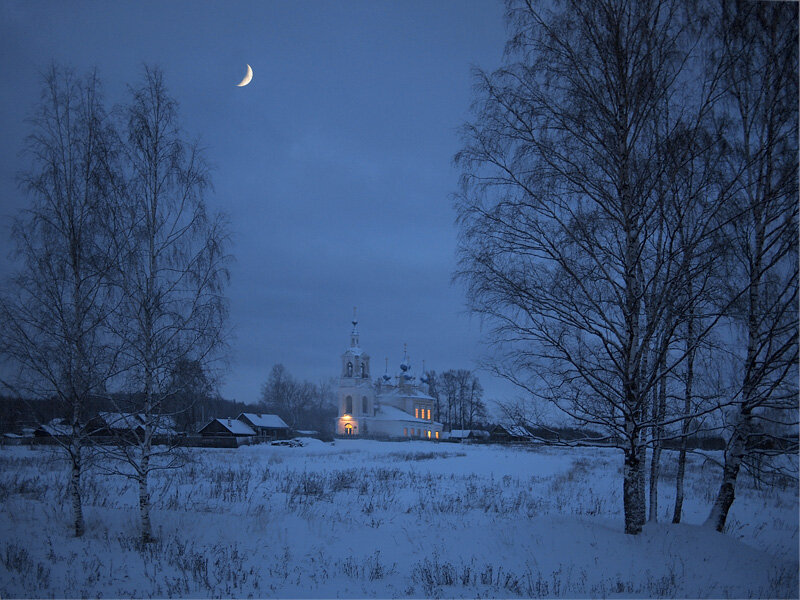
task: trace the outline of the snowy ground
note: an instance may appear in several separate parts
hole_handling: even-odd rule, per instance
[[[86,477],[85,508],[87,531],[83,540],[70,537],[68,503],[63,501],[67,469],[46,449],[0,448],[0,597],[594,597],[798,597],[798,488],[758,490],[743,476],[725,536],[701,527],[719,479],[719,467],[697,455],[690,459],[684,525],[669,525],[673,498],[674,456],[668,452],[660,489],[660,524],[649,524],[639,537],[622,534],[620,454],[613,450],[532,448],[347,440],[330,445],[317,442],[302,448],[255,446],[236,449],[193,449],[186,467],[154,476],[153,519],[158,541],[141,548],[136,539],[136,489],[125,480],[94,475]]]

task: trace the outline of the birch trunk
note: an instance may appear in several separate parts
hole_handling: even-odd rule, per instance
[[[71,474],[69,486],[69,493],[71,502],[75,535],[77,537],[82,537],[85,531],[85,525],[82,507],[82,501],[80,492],[81,464],[81,449],[79,445],[73,451],[71,463]]]
[[[142,470],[138,476],[139,492],[140,528],[141,536],[141,542],[146,543],[153,541],[152,530],[150,516],[150,502],[148,485],[149,463],[150,456],[148,451],[143,450],[140,466]]]
[[[672,522],[680,523],[682,516],[682,506],[684,498],[684,484],[688,443],[688,436],[692,419],[688,418],[691,412],[693,392],[694,362],[696,352],[694,334],[694,314],[689,314],[687,320],[687,366],[683,415],[684,419],[681,426],[682,434],[681,438],[676,479],[676,496]]]
[[[659,382],[658,393],[658,399],[653,408],[655,426],[653,430],[653,446],[650,467],[650,480],[649,513],[648,520],[652,522],[657,522],[658,500],[658,483],[660,472],[660,462],[662,451],[662,442],[664,431],[663,422],[666,411],[666,376],[662,375]]]
[[[625,534],[640,534],[645,521],[645,498],[643,482],[643,461],[641,455],[642,449],[633,444],[625,453],[623,489],[623,499],[625,519]]]
[[[755,380],[757,367],[759,341],[761,280],[765,230],[760,207],[756,206],[752,207],[756,225],[754,249],[750,273],[748,301],[748,343],[741,403],[734,423],[732,436],[725,453],[725,460],[722,483],[705,525],[714,527],[717,531],[723,532],[729,510],[735,498],[735,485],[746,449],[747,440],[751,429],[752,407],[756,401],[756,391]]]
[[[734,432],[725,454],[725,462],[722,482],[715,501],[705,525],[714,528],[721,533],[724,529],[730,508],[735,498],[735,485],[742,463],[743,458],[746,452],[746,440],[751,418],[749,414],[740,414],[739,420],[735,426]]]

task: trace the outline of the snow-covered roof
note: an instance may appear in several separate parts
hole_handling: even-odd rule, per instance
[[[281,428],[285,429],[289,429],[289,427],[278,415],[270,414],[242,413],[236,419],[241,419],[246,418],[253,426],[266,428],[277,429]]]
[[[387,405],[381,405],[376,408],[376,413],[373,419],[384,420],[398,420],[418,423],[422,423],[434,425],[435,423],[431,421],[417,418],[410,414],[398,408]]]
[[[176,433],[177,429],[175,425],[171,425],[169,420],[165,422],[160,421],[153,424],[153,433],[157,435],[172,435]]]
[[[515,437],[529,438],[532,437],[531,434],[525,426],[521,425],[504,424],[500,424],[495,427],[493,431],[499,430],[503,430],[508,434]]]
[[[213,420],[219,423],[232,434],[237,435],[256,435],[256,432],[247,424],[237,419],[222,419],[218,418]]]
[[[486,431],[482,430],[470,430],[452,430],[449,436],[450,438],[461,439],[465,439],[471,436],[472,437],[488,438],[490,434]]]
[[[141,414],[124,413],[116,412],[100,412],[99,416],[106,425],[114,429],[121,429],[134,430],[142,426],[145,420],[145,415]]]
[[[466,438],[470,436],[472,430],[453,430],[449,432],[448,437],[457,439],[462,438]]]
[[[525,427],[518,425],[510,425],[504,427],[512,436],[521,437],[531,437],[529,431]]]
[[[378,398],[384,397],[409,398],[428,400],[433,401],[434,398],[418,389],[414,388],[406,388],[405,390],[401,387],[392,387],[384,392],[378,393]]]
[[[144,413],[98,412],[98,417],[111,429],[134,431],[143,426],[148,419]],[[149,421],[151,425],[153,433],[159,435],[170,435],[175,433],[177,426],[174,418],[169,415],[151,415]]]
[[[52,436],[65,435],[71,435],[72,431],[71,425],[59,418],[55,418],[49,422],[40,426],[39,429]]]

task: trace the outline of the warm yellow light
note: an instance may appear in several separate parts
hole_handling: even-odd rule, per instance
[[[417,408],[413,409],[415,410],[415,418],[419,418],[419,409]]]
[[[428,429],[427,434],[428,439],[432,438],[431,437],[431,431],[429,430]]]
[[[427,419],[430,420],[431,418],[431,410],[429,409],[427,409]]]
[[[435,434],[435,438],[438,439],[439,439],[439,431],[436,431]]]

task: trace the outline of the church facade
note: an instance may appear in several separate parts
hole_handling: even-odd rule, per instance
[[[399,439],[424,439],[437,440],[441,438],[442,424],[434,421],[434,398],[423,391],[414,375],[406,351],[400,366],[400,372],[394,377],[388,376],[388,360],[385,374],[373,381],[370,370],[370,356],[360,348],[357,321],[354,314],[353,327],[350,338],[350,347],[342,354],[341,373],[338,390],[339,414],[336,424],[336,434],[343,436],[372,437]]]

